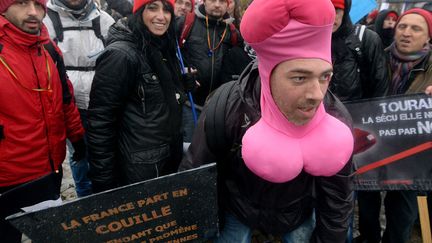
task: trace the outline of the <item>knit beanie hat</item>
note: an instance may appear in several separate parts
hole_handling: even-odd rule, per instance
[[[427,24],[429,33],[429,37],[431,37],[432,39],[432,15],[429,11],[419,8],[414,8],[404,12],[399,18],[397,24],[396,22],[396,27],[400,21],[403,17],[404,16],[410,14],[418,14],[422,16],[425,20]]]
[[[4,13],[16,0],[0,0],[0,13]],[[39,3],[44,7],[46,13],[46,4],[47,0],[34,0]]]
[[[151,2],[157,1],[155,0],[134,0],[133,13],[135,13],[143,6]],[[174,10],[174,6],[175,0],[166,0],[166,2],[168,2],[172,7]]]
[[[378,15],[379,11],[376,9],[372,11],[368,14],[368,16],[367,17],[371,19],[375,20],[375,19]]]
[[[336,8],[344,10],[345,8],[345,0],[331,0],[332,4],[333,2],[334,8]]]
[[[386,18],[391,18],[395,20],[399,19],[398,18],[398,16],[396,12],[395,11],[391,11],[387,14]]]

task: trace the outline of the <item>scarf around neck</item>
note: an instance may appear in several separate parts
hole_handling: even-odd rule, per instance
[[[395,43],[392,43],[389,48],[390,52],[390,62],[391,68],[393,75],[390,85],[390,94],[394,95],[395,94],[402,94],[408,89],[409,85],[408,81],[409,75],[408,75],[415,66],[424,60],[427,55],[431,49],[429,44],[425,46],[422,50],[408,55],[400,53],[397,49]]]

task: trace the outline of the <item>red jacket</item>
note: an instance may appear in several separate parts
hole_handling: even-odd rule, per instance
[[[10,186],[23,183],[32,180],[49,173],[51,169],[49,159],[53,161],[56,169],[60,167],[66,153],[66,137],[74,142],[82,138],[84,133],[79,114],[74,102],[63,104],[62,89],[61,81],[56,66],[49,53],[42,46],[50,41],[48,33],[44,25],[39,36],[25,33],[12,24],[2,16],[0,16],[0,43],[3,47],[0,53],[0,57],[4,62],[0,62],[0,124],[3,128],[4,137],[0,139],[0,187]],[[35,87],[46,91],[34,91]],[[69,87],[72,94],[72,87],[69,81]]]

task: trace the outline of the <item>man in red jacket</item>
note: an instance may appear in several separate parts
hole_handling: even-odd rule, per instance
[[[72,85],[63,74],[63,80],[56,65],[62,59],[59,54],[55,61],[49,51],[50,47],[56,53],[60,53],[57,47],[50,41],[48,33],[42,21],[46,13],[46,0],[1,0],[0,5],[0,147],[0,192],[5,200],[8,191],[18,186],[35,180],[54,171],[61,171],[61,165],[66,155],[66,137],[74,143],[76,157],[84,156],[86,152],[82,138],[84,133],[78,112],[73,99]],[[15,206],[18,202],[9,202],[6,199],[7,205],[13,205],[6,209],[2,206],[0,213],[0,242],[21,242],[21,234],[4,220],[10,214],[20,210]],[[33,198],[33,202],[38,201],[40,196],[45,198],[48,191],[44,189],[34,193],[38,199]],[[28,194],[20,198],[19,203],[28,199]],[[59,191],[60,178],[56,183]]]

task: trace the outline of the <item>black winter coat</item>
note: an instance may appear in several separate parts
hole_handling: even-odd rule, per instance
[[[282,234],[290,232],[302,224],[305,220],[310,218],[314,207],[316,215],[316,225],[311,242],[345,243],[347,229],[353,208],[353,194],[350,175],[352,164],[351,160],[336,176],[326,177],[315,177],[303,171],[299,176],[289,182],[281,183],[272,183],[262,179],[249,170],[242,159],[241,152],[241,141],[246,131],[260,119],[260,81],[256,61],[248,66],[232,90],[228,98],[225,117],[225,136],[229,142],[229,150],[217,156],[215,152],[210,149],[207,142],[207,135],[204,128],[207,106],[201,116],[190,147],[180,166],[180,169],[189,169],[208,163],[217,161],[218,175],[219,203],[221,210],[230,212],[243,223],[251,228],[274,234]],[[351,127],[351,118],[344,106],[332,94],[326,94],[325,105],[327,111]]]
[[[373,31],[366,29],[361,42],[355,32],[355,28],[352,24],[348,14],[345,14],[341,25],[337,31],[332,34],[332,59],[334,71],[334,75],[330,84],[330,89],[341,101],[349,101],[367,98],[385,96],[387,92],[389,80],[385,54],[382,45],[380,37]],[[345,13],[349,12],[351,4],[351,0],[345,0]]]
[[[127,28],[123,23],[119,22],[110,29],[110,38],[106,49],[97,60],[96,72],[91,89],[88,113],[88,139],[90,151],[90,177],[97,191],[145,180],[176,171],[182,157],[181,108],[185,98],[180,81],[180,71],[174,50],[172,54],[167,52],[165,47],[156,43],[146,44]]]

